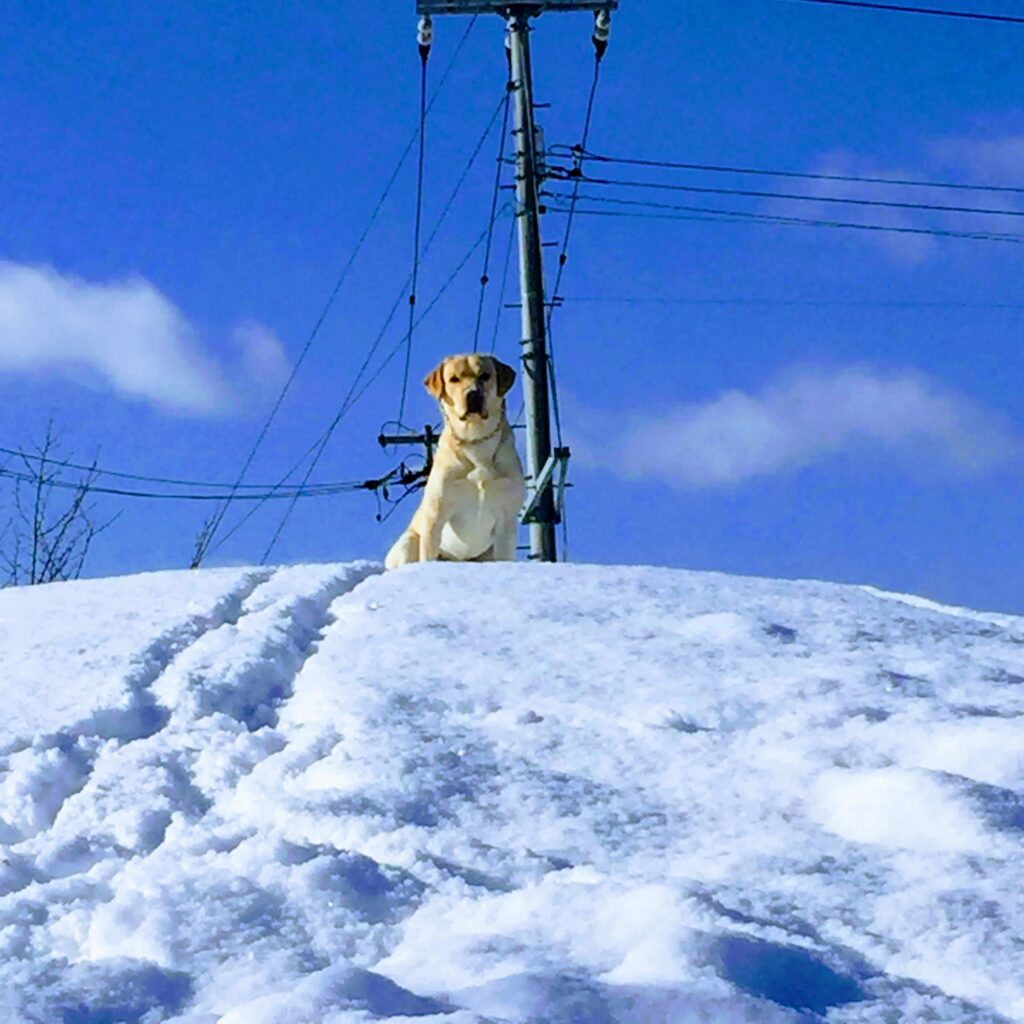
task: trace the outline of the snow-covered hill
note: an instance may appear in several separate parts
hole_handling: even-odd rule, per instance
[[[1024,619],[978,614],[848,586],[775,582],[667,570],[556,566],[419,566],[383,576],[367,564],[163,574],[0,592],[0,1020],[5,1024],[332,1024],[367,1021],[589,1024],[1024,1022]]]

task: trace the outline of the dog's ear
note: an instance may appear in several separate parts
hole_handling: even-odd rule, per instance
[[[496,375],[497,387],[498,396],[503,396],[510,391],[514,384],[516,379],[516,372],[513,368],[495,358],[494,363]]]
[[[436,399],[440,401],[444,395],[445,388],[444,373],[445,363],[443,360],[424,380],[424,386],[429,393]]]

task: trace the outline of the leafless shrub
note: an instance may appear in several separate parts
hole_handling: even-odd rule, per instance
[[[91,494],[98,475],[96,463],[83,467],[72,466],[59,455],[60,441],[51,419],[48,423],[43,441],[0,466],[0,479],[11,482],[10,498],[13,510],[0,534],[0,570],[4,585],[30,585],[80,578],[94,539],[118,518],[119,512],[104,521],[97,518]]]

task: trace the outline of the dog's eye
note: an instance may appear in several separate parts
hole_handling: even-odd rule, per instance
[[[489,381],[491,376],[488,372],[481,374],[479,379],[484,382]]]
[[[452,377],[451,377],[449,382],[452,383],[458,383],[460,378],[458,376],[454,376]]]

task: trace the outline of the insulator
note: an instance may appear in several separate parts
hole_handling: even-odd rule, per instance
[[[611,28],[611,15],[609,10],[600,10],[595,13],[595,26],[593,40],[599,61],[603,57],[607,49],[609,41]]]
[[[429,54],[434,38],[434,34],[433,23],[430,15],[424,15],[420,20],[418,26],[417,40],[421,57],[425,60]]]

